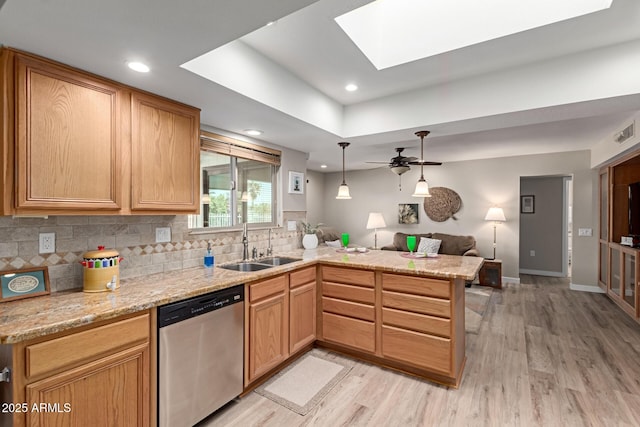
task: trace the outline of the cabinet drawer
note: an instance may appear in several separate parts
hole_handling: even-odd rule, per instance
[[[385,357],[405,362],[418,367],[438,371],[449,375],[451,371],[451,344],[450,339],[437,337],[388,326],[382,326],[382,352]]]
[[[322,268],[322,281],[344,283],[374,288],[375,284],[374,272],[354,269],[324,266]]]
[[[451,321],[448,319],[403,311],[387,308],[383,308],[382,313],[382,318],[383,324],[402,328],[424,333],[436,335],[448,338],[451,336]]]
[[[254,283],[249,286],[249,301],[253,302],[275,294],[284,292],[287,285],[286,277],[284,275]]]
[[[449,318],[451,315],[450,300],[442,299],[393,292],[383,291],[382,296],[383,306],[397,309]]]
[[[373,322],[364,321],[341,316],[329,313],[323,313],[323,337],[325,340],[370,352],[375,352],[375,327]]]
[[[290,273],[290,288],[294,288],[298,286],[306,284],[311,282],[315,282],[316,278],[316,267],[314,266],[298,270]]]
[[[375,320],[375,311],[374,306],[370,305],[336,299],[332,298],[324,297],[322,299],[322,309],[323,311],[352,317],[364,320],[373,321]]]
[[[374,289],[340,284],[323,282],[322,285],[322,295],[325,296],[360,302],[365,303],[374,304],[375,300],[375,296]]]
[[[394,274],[382,273],[382,289],[387,290],[441,298],[450,298],[451,292],[451,286],[449,281],[429,278],[421,278]]]
[[[143,315],[115,322],[80,332],[75,333],[32,345],[26,346],[26,374],[29,378],[57,370],[61,368],[69,368],[112,353],[125,347],[148,340],[150,331],[149,315],[147,313]]]

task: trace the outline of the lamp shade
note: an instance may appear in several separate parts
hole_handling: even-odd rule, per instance
[[[384,218],[382,214],[378,212],[370,212],[369,215],[366,227],[368,229],[375,229],[387,227]]]
[[[339,188],[338,193],[336,197],[336,199],[351,199],[351,197],[349,191],[349,186],[344,183],[339,186]]]
[[[491,207],[488,211],[484,219],[487,221],[491,221],[502,222],[506,221],[506,217],[505,216],[502,208],[498,207]]]
[[[201,197],[201,203],[205,204],[209,204],[211,199],[210,200],[210,195],[205,193]]]
[[[431,197],[431,195],[429,191],[429,187],[427,182],[423,177],[417,182],[414,193],[411,195],[414,197]]]

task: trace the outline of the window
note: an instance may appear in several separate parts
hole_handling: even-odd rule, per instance
[[[202,207],[199,215],[189,215],[189,228],[232,228],[243,223],[271,225],[276,224],[277,175],[280,159],[279,151],[203,131],[201,137],[201,149]]]

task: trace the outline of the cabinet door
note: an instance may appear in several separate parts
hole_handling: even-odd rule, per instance
[[[27,426],[149,426],[149,360],[148,345],[140,345],[124,351],[31,384],[26,387],[27,402],[30,409],[27,413]]]
[[[300,286],[290,291],[290,353],[293,353],[307,345],[313,343],[316,337],[316,291],[315,280],[306,285]]]
[[[131,206],[132,210],[171,211],[197,213],[199,205],[199,110],[145,94],[132,92],[132,196]]]
[[[18,211],[39,210],[117,210],[121,208],[120,199],[120,116],[121,90],[109,82],[87,76],[47,62],[16,55],[16,139],[17,179],[15,204]]]
[[[286,300],[284,292],[255,303],[251,303],[249,311],[249,369],[248,382],[252,381],[268,371],[286,359],[288,355],[288,313],[286,309]]]

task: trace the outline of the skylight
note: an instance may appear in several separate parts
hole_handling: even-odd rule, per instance
[[[531,29],[606,9],[611,6],[612,0],[428,0],[378,0],[335,18],[338,24],[371,62],[379,70]]]

